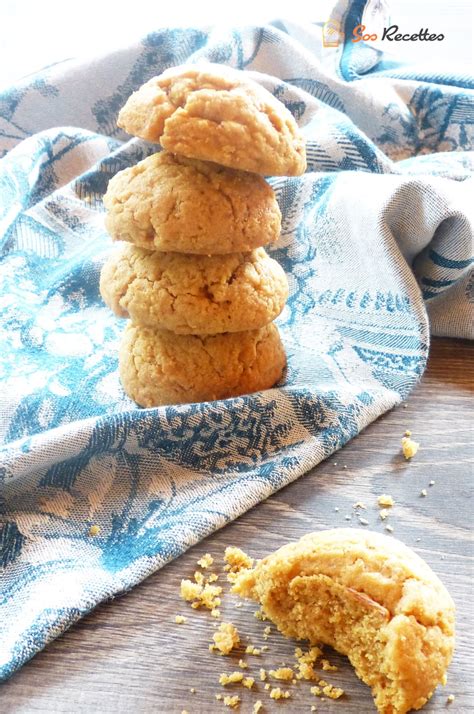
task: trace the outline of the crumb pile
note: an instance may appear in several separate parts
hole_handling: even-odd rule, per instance
[[[268,255],[263,247],[279,238],[282,217],[273,191],[263,175],[302,175],[306,166],[304,142],[294,119],[282,103],[240,71],[212,64],[173,68],[150,80],[129,98],[119,115],[118,125],[131,134],[161,145],[164,150],[113,176],[103,201],[107,211],[106,226],[113,239],[121,242],[119,250],[111,256],[102,269],[100,287],[103,299],[116,315],[130,319],[122,341],[119,358],[121,382],[128,395],[144,407],[227,398],[272,387],[281,377],[287,360],[274,322],[288,298],[288,283],[282,267]]]
[[[238,709],[246,703],[241,696],[246,689],[252,698],[252,711],[257,714],[268,710],[268,705],[273,701],[281,705],[293,698],[293,691],[287,688],[306,683],[309,693],[322,699],[340,699],[345,691],[323,679],[323,672],[334,672],[339,669],[323,657],[323,650],[315,645],[304,649],[298,646],[294,652],[294,662],[290,664],[280,662],[266,669],[262,666],[264,656],[271,648],[266,645],[257,647],[238,631],[237,627],[231,622],[220,622],[215,628],[209,648],[210,652],[227,658],[233,663],[218,675],[216,681],[223,689],[215,693],[215,699],[230,709]],[[182,579],[180,589],[181,597],[195,610],[211,610],[211,615],[216,611],[215,606],[220,604],[225,594],[223,586],[216,586],[209,595],[205,595],[208,585],[220,580],[224,572],[231,586],[244,572],[251,572],[255,564],[253,559],[236,546],[227,547],[224,554],[225,566],[221,575],[209,571],[214,562],[212,556],[206,552],[197,562],[200,569],[195,571],[192,579]],[[266,642],[275,630],[269,625],[263,624],[262,637]],[[255,618],[263,623],[268,619],[260,608],[254,612]],[[178,614],[175,618],[176,624],[184,624],[188,619]],[[196,693],[194,686],[189,692]],[[221,618],[218,610],[217,619]],[[266,704],[261,696],[266,697]]]

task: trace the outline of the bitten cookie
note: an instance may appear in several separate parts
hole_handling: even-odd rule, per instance
[[[175,67],[152,79],[131,95],[119,114],[117,124],[129,133],[152,142],[158,142],[167,150],[194,158],[211,161],[234,168],[265,175],[301,175],[306,169],[305,142],[292,115],[280,101],[242,71],[215,64],[208,64],[203,66],[191,65]]]
[[[285,365],[285,355],[276,326],[272,323],[258,330],[209,336],[178,335],[166,330],[154,330],[136,326],[130,323],[124,333],[119,355],[120,377],[126,393],[141,406],[150,407],[161,405],[207,401],[227,398],[270,388],[281,378]]]
[[[163,152],[151,156],[131,167],[119,172],[110,181],[103,201],[107,211],[105,226],[113,239],[127,241],[148,249],[197,254],[223,254],[251,250],[277,240],[280,232],[281,213],[273,191],[263,177]]]
[[[443,681],[453,653],[455,610],[449,593],[427,564],[400,541],[374,532],[351,529],[336,529],[308,534],[299,541],[284,546],[258,563],[254,569],[243,571],[238,575],[233,590],[241,595],[260,602],[265,613],[285,636],[328,644],[349,657],[359,677],[371,687],[378,711],[384,714],[400,714],[422,707],[431,696],[436,686]]]
[[[281,266],[267,255],[262,247],[250,253],[237,253],[221,256],[203,256],[152,252],[130,245],[123,245],[120,250],[111,255],[101,271],[100,290],[104,301],[117,316],[131,318],[135,324],[155,328],[164,328],[180,334],[212,334],[257,329],[274,320],[284,307],[288,294],[287,278]]]

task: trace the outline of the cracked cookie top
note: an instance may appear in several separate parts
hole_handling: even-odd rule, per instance
[[[293,116],[286,107],[267,90],[249,77],[245,72],[220,65],[210,63],[205,65],[187,65],[171,68],[150,80],[132,94],[119,114],[117,124],[130,134],[161,144],[165,149],[188,157],[215,162],[229,167],[265,175],[279,175],[296,176],[305,172],[306,160],[304,139]]]
[[[270,388],[281,378],[286,362],[285,354],[276,326],[272,323],[257,330],[213,335],[178,335],[166,330],[154,330],[129,323],[124,333],[119,355],[120,377],[126,393],[141,406],[150,407],[165,405],[209,401],[237,396]]]
[[[100,288],[103,299],[116,315],[131,318],[135,324],[156,328],[163,328],[182,334],[209,334],[256,329],[269,323],[281,313],[288,295],[288,284],[283,268],[261,248],[248,253],[236,253],[219,256],[202,256],[150,251],[131,245],[124,245],[109,257],[101,272]]]
[[[107,210],[106,228],[114,240],[124,240],[151,250],[201,254],[224,254],[250,250],[278,240],[281,224],[281,213],[272,188],[261,176],[223,167],[216,164],[191,159],[167,152],[162,152],[153,155],[133,166],[119,172],[110,181],[103,201]]]

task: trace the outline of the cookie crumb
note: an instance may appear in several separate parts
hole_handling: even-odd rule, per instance
[[[265,681],[267,678],[267,674],[265,669],[261,668],[259,671],[260,679],[261,681]]]
[[[279,687],[277,687],[270,690],[270,698],[277,700],[282,699],[287,699],[291,697],[291,693],[288,691],[284,691]]]
[[[299,647],[296,648],[294,653],[297,660],[301,663],[309,663],[314,664],[319,658],[322,654],[322,650],[317,646],[313,646],[309,648],[307,653],[304,653],[302,649]]]
[[[224,560],[229,567],[228,569],[232,572],[238,572],[243,569],[248,569],[253,567],[254,559],[249,556],[239,548],[234,546],[230,546],[225,549]]]
[[[219,682],[222,686],[226,686],[228,684],[237,683],[242,681],[244,677],[243,672],[235,671],[229,674],[223,673],[222,672],[219,678]]]
[[[427,491],[426,489],[422,489],[420,493],[421,498],[422,497],[426,497],[427,495]]]
[[[404,434],[407,437],[411,437],[412,433],[411,431],[407,429]]]
[[[244,669],[248,668],[248,665],[244,660],[240,659],[238,665],[240,668]]]
[[[197,562],[198,565],[204,569],[208,568],[209,567],[213,564],[214,560],[214,559],[211,554],[207,553],[205,555],[200,558]]]
[[[202,590],[202,586],[188,579],[181,580],[180,593],[182,598],[186,601],[191,601],[196,599],[200,597]]]
[[[206,584],[204,587],[201,597],[201,602],[203,606],[210,610],[214,610],[216,608],[221,604],[221,600],[219,596],[222,592],[222,587],[214,585]]]
[[[267,619],[267,618],[264,612],[260,609],[258,611],[257,609],[254,613],[255,618],[261,621],[266,621]]]
[[[368,525],[369,525],[369,521],[367,519],[360,517],[359,520],[360,524],[365,526]]]
[[[178,624],[184,624],[187,620],[188,619],[184,616],[180,615],[176,615],[175,618],[175,623]]]
[[[455,701],[455,696],[454,694],[450,694],[447,698],[447,703],[450,704]]]
[[[340,688],[334,686],[330,684],[326,684],[322,689],[322,693],[330,699],[336,700],[343,696],[344,690]]]
[[[221,600],[219,596],[222,592],[222,588],[219,586],[211,585],[205,582],[203,575],[198,571],[194,574],[195,582],[185,579],[181,581],[180,590],[181,597],[186,601],[191,602],[191,608],[196,609],[202,606],[212,611],[221,604]]]
[[[250,644],[246,646],[245,653],[248,654],[252,654],[250,655],[260,656],[262,650]]]
[[[255,679],[252,677],[245,677],[242,681],[243,686],[249,689],[251,689],[253,686],[255,682]]]
[[[297,675],[297,679],[314,680],[316,676],[313,666],[310,664],[302,663],[297,666],[299,671]]]
[[[338,667],[334,665],[331,665],[329,661],[326,659],[322,659],[321,662],[321,666],[324,671],[338,671]]]
[[[297,666],[298,670],[297,679],[313,680],[317,678],[314,669],[314,665],[322,654],[321,648],[314,646],[309,648],[307,653],[304,653],[302,649],[299,647],[295,649],[295,657],[297,661]]]
[[[96,525],[91,525],[88,532],[89,536],[94,537],[98,536],[100,534],[101,530],[100,526]]]
[[[276,679],[281,680],[292,680],[294,676],[294,673],[292,669],[288,667],[283,667],[278,669],[269,671],[270,676]]]
[[[345,516],[345,520],[351,520],[351,515],[346,514],[348,515]]]
[[[385,530],[391,533],[394,531],[394,528],[390,525],[389,524],[385,526]]]
[[[240,698],[237,694],[232,696],[225,696],[223,699],[224,705],[230,708],[235,708],[239,707],[240,703]]]
[[[387,507],[391,507],[394,505],[394,501],[391,495],[385,494],[383,494],[378,497],[378,505],[386,508]]]
[[[388,509],[381,509],[381,511],[379,513],[381,520],[385,520],[388,516],[390,512],[389,511]]]
[[[335,507],[334,510],[335,512],[339,512],[339,507]]]
[[[253,709],[253,714],[259,714],[263,706],[263,704],[261,700],[257,700],[254,704]]]
[[[415,456],[418,451],[420,445],[409,437],[403,437],[401,441],[403,454],[406,460],[410,459]]]
[[[190,690],[191,695],[192,694],[195,694],[196,692],[196,690],[193,686]]]
[[[435,481],[434,480],[430,480],[429,485],[430,486],[431,486],[435,485]]]
[[[210,647],[216,648],[224,655],[228,654],[240,644],[240,637],[237,628],[231,623],[222,622],[219,627],[218,630],[214,633],[213,638],[215,645]]]
[[[194,581],[199,584],[202,585],[205,583],[205,579],[203,573],[199,571],[195,571],[194,576]]]
[[[364,502],[360,501],[357,502],[353,504],[353,506],[354,509],[362,509],[366,510],[367,508],[366,504]]]

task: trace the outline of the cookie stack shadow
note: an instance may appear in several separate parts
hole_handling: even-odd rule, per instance
[[[113,176],[104,199],[107,229],[113,239],[122,242],[102,268],[100,284],[101,296],[115,314],[130,320],[124,332],[119,355],[120,378],[127,395],[144,407],[215,400],[271,388],[281,379],[287,360],[274,319],[281,313],[288,296],[288,283],[282,267],[266,253],[264,246],[275,242],[280,234],[281,216],[274,192],[262,175],[297,175],[305,170],[304,144],[292,115],[272,95],[240,71],[214,65],[173,68],[149,81],[130,97],[119,115],[118,125],[138,137],[160,144],[164,150]]]

